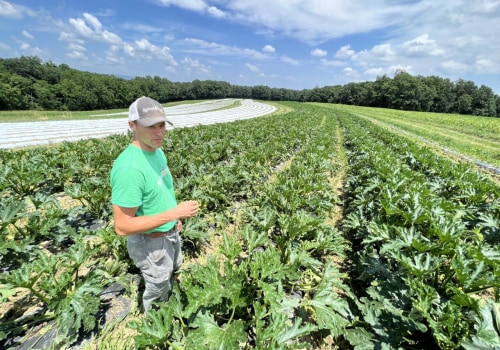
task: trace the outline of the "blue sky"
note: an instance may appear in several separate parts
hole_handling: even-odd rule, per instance
[[[392,77],[397,70],[404,70],[413,75],[434,75],[453,80],[462,79],[474,81],[477,86],[486,85],[500,96],[500,0],[258,0],[0,0],[0,58],[39,56],[44,62],[63,63],[80,70],[124,76],[159,76],[175,82],[189,82],[195,80],[222,80],[232,84],[248,86],[261,85],[299,90],[353,82],[372,81],[383,74]]]

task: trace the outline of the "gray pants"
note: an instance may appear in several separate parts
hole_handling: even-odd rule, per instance
[[[144,311],[147,312],[155,300],[167,301],[169,297],[172,286],[172,279],[173,273],[181,267],[182,262],[181,241],[179,231],[174,230],[166,236],[154,238],[147,238],[143,234],[128,236],[127,247],[130,258],[134,261],[135,265],[140,269],[145,282],[145,290],[143,294],[143,303]]]

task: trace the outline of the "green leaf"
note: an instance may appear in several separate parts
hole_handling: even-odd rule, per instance
[[[4,302],[2,301],[8,300],[9,297],[15,295],[17,292],[11,288],[0,288],[0,301]]]
[[[172,307],[171,297],[167,303],[160,303],[158,309],[152,309],[140,319],[131,321],[127,323],[127,327],[137,331],[139,334],[133,337],[137,347],[142,348],[147,348],[151,346],[159,346],[162,348],[166,348],[167,343],[182,339],[182,337],[178,323],[175,319],[176,307]]]
[[[257,248],[261,246],[265,246],[268,240],[268,236],[267,231],[263,230],[254,230],[249,224],[243,227],[242,233],[245,244],[250,252],[253,252]]]
[[[237,257],[238,257],[242,250],[241,246],[234,237],[224,232],[222,238],[222,242],[219,247],[221,253],[225,255],[227,259],[231,261]]]
[[[100,299],[98,295],[102,290],[102,287],[99,280],[87,277],[85,281],[77,286],[75,291],[62,300],[55,302],[56,306],[56,311],[59,316],[57,319],[58,328],[66,335],[77,334],[81,327],[85,330],[90,331],[95,325],[96,320],[95,315],[99,311],[100,303]]]
[[[286,344],[287,342],[296,340],[304,336],[309,334],[318,329],[314,324],[308,323],[301,327],[302,322],[302,318],[296,318],[293,323],[291,327],[287,327],[282,330],[278,339],[278,343],[282,344]]]
[[[374,339],[374,335],[365,329],[358,327],[352,329],[347,329],[343,335],[346,340],[353,346],[355,350],[372,350],[375,348],[373,340]]]
[[[15,223],[23,214],[21,212],[26,206],[25,202],[17,200],[13,197],[9,197],[8,199],[2,199],[0,206],[0,228],[4,228],[11,224]]]
[[[186,349],[194,348],[221,349],[237,349],[246,343],[247,338],[247,334],[245,331],[245,323],[241,320],[235,320],[228,324],[218,325],[213,316],[208,310],[203,310],[197,314],[196,318],[189,326],[196,328],[190,331],[186,339]]]
[[[288,266],[284,265],[280,260],[280,255],[274,249],[270,248],[264,251],[260,252],[256,252],[252,253],[252,258],[249,264],[250,269],[249,273],[253,280],[262,280],[267,282],[277,280],[282,280],[286,276],[292,278],[293,274],[289,270]]]
[[[184,316],[188,319],[192,314],[196,313],[199,308],[204,307],[210,308],[212,306],[221,304],[225,293],[223,292],[224,279],[220,272],[220,264],[214,256],[210,256],[205,265],[195,265],[184,271],[183,274],[182,288],[185,292],[188,300],[188,303],[184,310]]]
[[[339,296],[336,291],[343,290],[347,292],[348,288],[342,284],[342,275],[335,269],[330,262],[325,266],[325,270],[312,300],[303,299],[302,305],[311,305],[316,313],[313,317],[320,329],[328,329],[335,337],[340,336],[353,318],[347,299]]]
[[[480,316],[476,320],[476,324],[474,327],[476,330],[476,334],[472,336],[469,340],[465,341],[461,344],[465,350],[483,350],[500,349],[500,335],[498,331],[498,325],[497,320],[500,304],[489,301],[481,307]]]

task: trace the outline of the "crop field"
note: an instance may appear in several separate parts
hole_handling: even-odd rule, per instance
[[[127,254],[126,239],[114,233],[110,203],[109,173],[114,159],[130,141],[132,135],[125,133],[45,146],[0,150],[0,224],[2,239],[0,243],[0,349],[430,349],[500,349],[498,289],[500,285],[500,185],[469,163],[439,155],[433,148],[387,127],[392,121],[377,112],[355,110],[345,106],[284,102],[274,103],[282,113],[240,119],[231,108],[221,107],[221,111],[235,116],[230,123],[190,123],[169,130],[163,146],[174,178],[178,200],[197,199],[202,207],[198,216],[184,221],[183,239],[184,263],[178,275],[171,298],[146,316],[140,312],[141,278]],[[181,112],[174,115],[182,125]]]
[[[371,121],[382,123],[387,126],[408,132],[414,137],[420,137],[441,147],[452,153],[458,153],[500,169],[500,118],[496,118],[450,114],[440,114],[402,111],[345,105],[341,107],[336,107]]]
[[[129,130],[127,122],[128,111],[112,113],[89,115],[94,119],[78,120],[57,120],[30,122],[5,122],[0,124],[0,148],[16,148],[58,143],[64,141],[76,141],[91,138],[97,138],[117,134],[127,134]],[[274,106],[249,100],[223,99],[224,100],[206,101],[193,104],[178,105],[164,108],[168,119],[173,126],[167,125],[169,129],[228,122],[257,117],[275,112]],[[229,109],[224,109],[236,103],[240,104]]]

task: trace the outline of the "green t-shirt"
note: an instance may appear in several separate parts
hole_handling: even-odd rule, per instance
[[[110,175],[111,189],[112,187],[111,201],[113,205],[128,208],[138,208],[135,216],[145,216],[157,214],[173,208],[177,205],[176,199],[173,186],[173,180],[169,170],[166,157],[164,153],[161,149],[157,149],[153,152],[148,152],[130,144],[118,157],[114,163]],[[169,231],[175,224],[174,220],[145,233],[149,233],[155,231]]]

